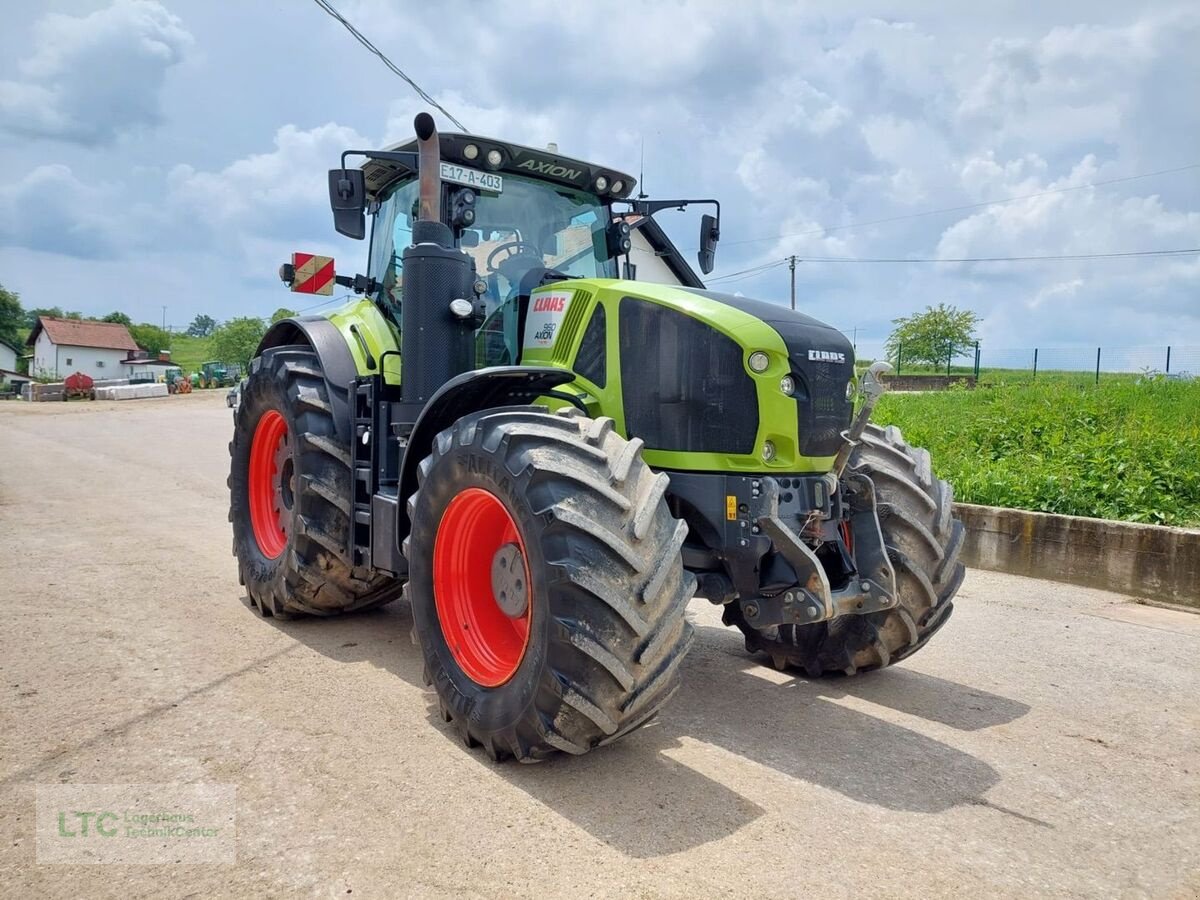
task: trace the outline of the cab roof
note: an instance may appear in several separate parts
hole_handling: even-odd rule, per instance
[[[624,199],[632,193],[637,181],[628,174],[610,168],[563,156],[552,150],[531,148],[482,136],[448,132],[439,133],[441,160],[485,171],[531,177],[594,193],[606,199]],[[415,174],[412,168],[401,162],[368,158],[363,165],[368,198],[374,200],[395,180],[409,174]],[[418,142],[414,139],[390,146],[385,150],[415,152]],[[497,149],[501,155],[500,166],[487,164],[488,153]],[[607,184],[605,191],[597,190],[596,181],[603,176]],[[473,145],[477,152],[469,159],[465,148]]]

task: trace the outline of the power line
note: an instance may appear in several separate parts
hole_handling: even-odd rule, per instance
[[[769,262],[756,266],[722,275],[709,279],[707,283],[736,279],[740,276],[744,277],[748,277],[779,266],[785,263],[787,259],[782,259]]]
[[[709,279],[706,283],[710,285],[717,283],[731,283],[753,277],[787,264],[794,258],[797,262],[822,263],[975,263],[1073,261],[1152,257],[1173,257],[1200,253],[1200,248],[1182,248],[1180,249],[1125,251],[1111,253],[976,257],[964,258],[902,257],[877,258],[845,257],[790,256],[777,259],[752,267]]]
[[[345,300],[354,294],[343,294],[340,296],[332,296],[327,300],[323,300],[316,304],[302,308],[302,310],[296,310],[296,316],[303,312],[310,312],[313,310],[319,310],[320,307],[335,304],[339,300]]]
[[[814,262],[862,263],[970,263],[1092,260],[1125,258],[1177,256],[1200,253],[1200,248],[1187,248],[1183,249],[1127,251],[1093,254],[1073,254],[1028,256],[953,258],[865,258],[839,257],[801,257],[801,261]],[[779,264],[787,261],[785,257]]]
[[[947,207],[920,212],[812,229],[800,232],[739,240],[722,242],[723,247],[822,234],[954,212],[959,212],[1013,203],[1046,196],[1098,187],[1191,170],[1200,169],[1200,162],[1179,167],[1065,187],[978,203]]]
[[[395,74],[403,80],[427,103],[441,112],[462,131],[467,131],[466,127],[404,72],[398,67],[368,39],[360,32],[326,0],[313,0],[317,5],[346,28],[366,49],[375,55]]]

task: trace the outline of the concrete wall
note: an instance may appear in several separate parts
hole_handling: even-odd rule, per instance
[[[934,391],[947,390],[950,386],[960,384],[972,389],[977,385],[975,376],[957,375],[917,375],[886,375],[882,377],[890,390],[901,391]]]
[[[43,329],[34,345],[34,355],[30,369],[32,374],[60,378],[64,378],[78,371],[97,379],[120,377],[125,374],[119,362],[127,357],[127,351],[123,350],[88,348],[54,344]]]
[[[968,530],[962,562],[974,567],[1105,589],[1148,599],[1200,607],[1200,530],[1164,527],[956,503],[956,512]]]

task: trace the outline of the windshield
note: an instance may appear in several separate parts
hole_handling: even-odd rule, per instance
[[[486,284],[485,303],[488,317],[477,333],[477,365],[513,364],[518,360],[517,293],[521,278],[533,267],[551,268],[573,277],[615,277],[616,262],[606,258],[604,230],[609,222],[608,211],[595,196],[530,179],[505,174],[502,193],[479,193],[475,206],[476,218],[472,227],[463,231],[458,244],[474,259],[477,275]],[[369,274],[381,283],[381,301],[392,308],[397,323],[403,296],[403,251],[411,242],[418,188],[415,180],[399,186],[381,205],[373,229]]]

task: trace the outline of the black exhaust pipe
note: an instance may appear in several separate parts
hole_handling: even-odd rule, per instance
[[[424,406],[437,390],[454,377],[473,368],[473,323],[470,318],[460,319],[451,312],[450,303],[459,298],[472,300],[475,275],[473,259],[454,246],[453,232],[441,219],[440,144],[434,120],[428,113],[421,113],[413,121],[418,141],[419,171],[418,221],[413,224],[413,244],[404,250],[401,322],[401,363],[402,369],[400,422],[415,422]]]

